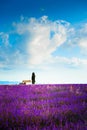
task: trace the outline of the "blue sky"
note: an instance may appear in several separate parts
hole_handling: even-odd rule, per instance
[[[36,73],[36,83],[87,83],[87,27],[87,0],[32,0],[0,0],[0,80],[16,81],[20,81],[20,82],[24,79],[31,79],[31,75],[33,71]]]

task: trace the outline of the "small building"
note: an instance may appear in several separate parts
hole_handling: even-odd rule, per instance
[[[31,80],[21,80],[23,81],[19,84],[27,84],[31,83]]]

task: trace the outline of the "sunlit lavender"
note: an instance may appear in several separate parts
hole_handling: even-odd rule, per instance
[[[40,85],[1,85],[0,88],[0,129],[9,130],[87,130],[87,85],[85,84],[48,84],[42,85],[38,84]]]

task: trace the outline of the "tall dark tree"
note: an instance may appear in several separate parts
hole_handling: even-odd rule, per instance
[[[32,80],[32,84],[35,84],[35,73],[33,71],[31,79]]]

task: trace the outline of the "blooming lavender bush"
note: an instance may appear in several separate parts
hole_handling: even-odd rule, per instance
[[[85,84],[48,84],[42,85],[38,84],[40,85],[1,85],[0,88],[0,129],[9,130],[86,130],[87,128],[87,85]]]

